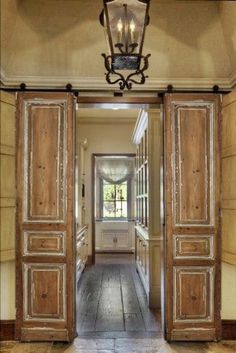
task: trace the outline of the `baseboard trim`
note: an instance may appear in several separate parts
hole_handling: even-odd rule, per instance
[[[222,339],[229,340],[236,340],[236,320],[222,320]]]
[[[13,340],[15,339],[15,320],[0,320],[0,341],[4,341]]]

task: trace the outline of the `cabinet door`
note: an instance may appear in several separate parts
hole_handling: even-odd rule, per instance
[[[170,94],[165,97],[165,127],[164,131],[165,143],[165,185],[166,251],[166,323],[165,332],[167,340],[216,340],[220,338],[220,243],[219,198],[220,180],[220,135],[219,96],[211,94],[207,95]]]
[[[74,283],[73,279],[74,267],[74,208],[73,204],[74,194],[73,160],[74,150],[74,102],[73,95],[69,93],[22,93],[18,95],[17,106],[17,229],[16,259],[17,263],[17,304],[16,335],[17,339],[27,341],[70,340],[74,339]]]
[[[102,230],[101,235],[101,248],[105,250],[114,250],[114,249],[116,245],[116,239],[115,234],[113,230]]]
[[[116,237],[116,250],[125,250],[129,249],[129,235],[128,230],[120,231],[122,230],[116,232],[116,234],[115,239]]]

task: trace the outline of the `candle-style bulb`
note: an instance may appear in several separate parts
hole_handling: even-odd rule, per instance
[[[134,38],[135,24],[134,20],[132,19],[129,24],[130,34],[130,38],[132,44],[134,42]]]
[[[133,19],[130,21],[130,26],[129,24],[131,32],[134,32],[135,30],[135,23]]]
[[[121,18],[120,18],[117,24],[117,28],[119,32],[121,32],[123,28],[123,24]]]

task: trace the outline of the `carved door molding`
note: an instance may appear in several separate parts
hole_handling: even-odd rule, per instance
[[[164,135],[165,145],[164,149],[165,161],[165,215],[166,237],[166,271],[165,286],[166,308],[165,333],[167,340],[219,340],[221,335],[220,308],[220,217],[219,213],[220,201],[220,139],[221,123],[219,113],[219,96],[212,94],[168,94],[165,98],[165,118]]]
[[[17,167],[16,178],[17,182],[16,257],[16,304],[17,308],[16,329],[16,338],[24,341],[73,340],[75,333],[74,282],[74,159],[74,99],[71,93],[38,93],[19,93],[17,99]]]

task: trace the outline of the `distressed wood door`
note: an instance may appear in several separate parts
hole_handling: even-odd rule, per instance
[[[16,287],[16,305],[17,309],[16,330],[16,338],[25,341],[61,340],[66,341],[72,340],[75,334],[74,281],[74,164],[74,99],[72,93],[19,93],[17,100],[17,170],[16,174],[17,190]]]
[[[165,97],[165,124],[164,128],[165,150],[165,193],[166,263],[165,288],[166,292],[165,323],[165,333],[167,340],[219,340],[221,335],[220,305],[220,217],[219,213],[220,201],[220,131],[219,96],[212,94],[170,94]]]

